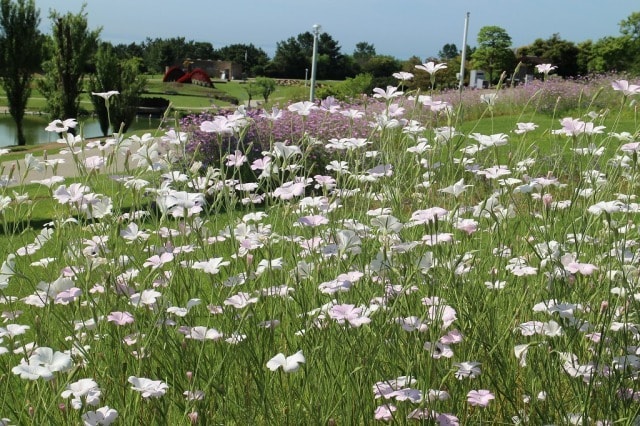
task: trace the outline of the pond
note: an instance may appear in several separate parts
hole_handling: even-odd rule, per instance
[[[54,142],[58,139],[57,134],[50,132],[44,130],[50,121],[46,115],[26,115],[24,121],[24,132],[27,140],[27,144],[32,145]],[[14,120],[9,114],[0,114],[0,147],[7,147],[17,144],[17,132]],[[84,138],[102,137],[99,124],[96,118],[87,118],[79,122],[82,126]],[[128,131],[157,129],[162,121],[158,118],[149,118],[137,117]]]

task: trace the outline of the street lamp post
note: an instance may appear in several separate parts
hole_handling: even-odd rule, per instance
[[[314,38],[313,45],[313,51],[311,72],[310,95],[310,102],[314,102],[315,98],[316,71],[317,65],[318,38],[320,32],[321,26],[316,23],[313,27],[313,34]]]
[[[467,39],[468,29],[469,17],[470,13],[468,11],[466,14],[464,31],[463,34],[463,46],[461,56],[461,63],[459,77],[459,91],[462,92],[464,85],[464,77],[465,67],[466,55]]]

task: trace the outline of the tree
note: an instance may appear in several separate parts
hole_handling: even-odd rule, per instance
[[[626,70],[634,74],[640,73],[640,12],[634,12],[619,24],[621,33],[627,48],[625,56],[627,59],[627,63]]]
[[[261,75],[265,73],[265,68],[269,62],[269,58],[266,52],[262,49],[256,47],[252,44],[232,44],[215,50],[215,58],[221,60],[230,61],[241,64],[244,72],[249,76]]]
[[[109,135],[109,126],[115,131],[119,131],[121,127],[123,132],[127,130],[135,118],[141,95],[146,85],[146,79],[141,76],[139,69],[141,60],[138,58],[120,59],[110,44],[104,43],[99,48],[95,57],[95,72],[90,78],[90,89],[92,93],[104,93],[116,90],[120,94],[109,97],[101,97],[93,94],[91,99],[98,118],[103,135]]]
[[[366,74],[372,77],[372,84],[376,87],[384,88],[389,85],[397,85],[397,80],[391,75],[394,73],[400,71],[402,65],[400,61],[394,57],[386,55],[376,55],[362,66],[362,73]]]
[[[277,42],[275,55],[269,67],[269,72],[274,76],[278,77],[301,78],[305,73],[305,69],[310,70],[310,61],[300,43],[293,36],[286,40]]]
[[[190,57],[189,47],[184,37],[175,37],[168,39],[162,39],[158,38],[154,39],[149,38],[143,43],[144,61],[145,67],[151,72],[163,74],[166,68],[180,63]]]
[[[314,37],[312,33],[306,32],[277,43],[276,52],[269,68],[269,72],[272,76],[294,78],[300,78],[305,75],[305,69],[310,71],[313,52]],[[317,74],[318,79],[342,79],[346,76],[353,74],[353,68],[345,55],[341,54],[339,45],[328,33],[321,33],[318,37],[318,51]]]
[[[276,89],[276,81],[270,78],[266,77],[257,77],[255,80],[255,84],[258,88],[258,92],[261,94],[264,99],[265,103],[267,103],[270,96]]]
[[[260,89],[256,83],[250,80],[243,86],[243,87],[248,96],[247,106],[249,107],[253,106],[251,104],[254,97],[260,94]]]
[[[630,60],[629,55],[629,47],[628,38],[624,37],[618,37],[608,36],[600,39],[591,45],[590,53],[588,63],[588,71],[592,73],[602,73],[611,71],[618,72],[622,72],[628,70]]]
[[[640,12],[634,12],[626,19],[620,22],[620,32],[624,35],[636,40],[640,40]]]
[[[564,77],[575,76],[579,74],[578,59],[579,49],[574,43],[562,39],[558,33],[554,33],[548,40],[537,39],[530,45],[520,49],[523,54],[532,55],[541,59],[546,63],[550,63],[557,67],[557,75]]]
[[[361,67],[369,61],[372,57],[376,56],[376,50],[373,44],[366,42],[359,42],[355,45],[355,49],[353,53],[353,58],[356,63]]]
[[[455,58],[461,54],[456,45],[447,43],[443,46],[441,50],[439,51],[438,56],[441,60],[450,60]]]
[[[33,0],[19,0],[15,3],[10,0],[2,0],[0,4],[0,78],[7,97],[10,113],[16,124],[18,145],[26,145],[26,140],[23,129],[23,121],[27,103],[31,93],[31,84],[34,72],[38,70],[42,61],[43,47],[43,37],[38,28],[40,21],[40,16]]]
[[[494,79],[495,71],[504,71],[512,68],[515,64],[515,56],[513,52],[510,48],[512,40],[506,31],[500,27],[496,26],[485,26],[480,29],[477,39],[478,46],[472,57],[476,67],[487,70],[489,78],[489,84],[493,83]]]
[[[50,17],[53,21],[52,48],[52,58],[43,65],[45,76],[40,82],[39,88],[46,100],[46,108],[51,117],[60,119],[77,118],[79,114],[79,96],[82,91],[82,80],[86,72],[87,64],[92,58],[97,48],[98,39],[101,29],[89,30],[87,16],[83,7],[78,14],[70,14],[60,15],[52,10]]]

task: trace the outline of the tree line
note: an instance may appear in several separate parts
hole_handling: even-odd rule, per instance
[[[36,72],[44,75],[34,83],[46,99],[46,109],[53,119],[77,118],[79,111],[79,96],[83,90],[101,93],[118,91],[120,95],[113,97],[91,96],[103,133],[118,130],[123,123],[125,130],[135,117],[136,108],[145,86],[145,73],[164,73],[167,67],[182,63],[186,59],[228,60],[241,64],[247,77],[306,78],[311,68],[314,34],[306,32],[277,43],[274,57],[270,58],[265,51],[251,44],[234,44],[216,49],[210,42],[188,41],[183,37],[147,39],[141,43],[113,44],[100,40],[101,29],[89,29],[84,6],[78,14],[50,12],[52,30],[50,35],[42,34],[38,29],[42,18],[34,0],[0,0],[0,81],[6,93],[10,113],[17,125],[18,144],[25,144],[22,123]],[[620,35],[576,43],[562,39],[558,33],[546,39],[537,39],[531,44],[515,48],[507,31],[497,26],[482,26],[477,37],[477,47],[467,47],[469,61],[465,68],[484,69],[493,83],[503,71],[511,72],[519,62],[534,60],[554,64],[558,75],[568,77],[613,71],[640,75],[640,12],[634,12],[620,23]],[[420,58],[416,56],[403,60],[377,53],[374,45],[365,41],[357,43],[351,55],[343,53],[340,44],[324,31],[318,35],[317,78],[345,81],[334,94],[346,97],[368,92],[373,88],[398,83],[391,75],[398,71],[416,71],[414,66],[430,60],[448,63],[447,69],[438,73],[436,85],[441,88],[454,87],[459,83],[456,71],[460,69],[461,51],[454,43],[445,44],[436,58]],[[408,88],[428,88],[432,86],[427,74],[418,72],[412,81],[406,83]],[[267,98],[269,93],[255,92]]]
[[[80,95],[84,90],[85,78],[88,74],[88,91],[102,94],[91,97],[104,135],[111,129],[127,128],[135,117],[136,109],[146,81],[141,73],[138,59],[123,60],[117,56],[111,45],[100,41],[100,29],[88,29],[87,16],[83,7],[78,14],[67,13],[63,15],[51,10],[49,17],[52,23],[52,31],[50,37],[39,32],[41,18],[33,0],[0,0],[0,82],[6,93],[10,113],[16,124],[18,145],[26,145],[26,140],[23,129],[23,123],[27,102],[31,95],[33,85],[37,87],[46,100],[46,110],[53,119],[78,118],[80,110]],[[119,96],[110,98],[105,94],[119,92]],[[34,82],[34,75],[40,72],[43,76]]]

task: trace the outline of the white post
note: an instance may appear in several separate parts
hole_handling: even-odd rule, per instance
[[[468,29],[468,25],[470,13],[468,11],[466,14],[464,31],[463,36],[463,45],[462,49],[461,60],[459,86],[459,90],[462,91],[464,84],[464,76],[466,56],[467,39]]]
[[[313,46],[312,65],[311,72],[310,95],[310,102],[315,102],[315,95],[316,73],[317,58],[318,42],[318,38],[321,26],[316,23],[313,27],[313,33],[314,37]]]

